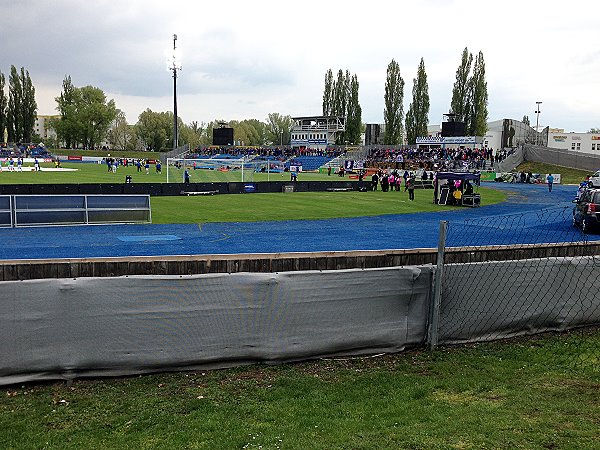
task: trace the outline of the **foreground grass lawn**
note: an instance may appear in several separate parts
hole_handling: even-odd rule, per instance
[[[0,446],[4,449],[76,449],[87,448],[128,449],[241,449],[245,448],[288,449],[600,449],[600,375],[598,371],[599,330],[509,342],[459,347],[431,352],[410,352],[369,358],[341,359],[272,366],[249,366],[236,369],[140,376],[131,378],[77,381],[69,388],[63,383],[6,387],[0,389]]]
[[[454,208],[432,204],[433,190],[415,190],[415,201],[409,201],[407,192],[335,192],[277,193],[247,194],[179,197],[155,197],[151,199],[153,223],[189,223],[265,221],[338,218],[437,211]],[[506,193],[487,188],[480,188],[483,205],[501,202],[506,199]]]

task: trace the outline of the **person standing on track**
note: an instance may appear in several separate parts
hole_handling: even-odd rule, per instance
[[[554,177],[549,173],[546,178],[547,184],[548,184],[548,188],[549,192],[552,192],[552,187],[554,179]]]

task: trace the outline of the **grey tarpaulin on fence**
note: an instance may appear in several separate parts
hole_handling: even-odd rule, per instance
[[[423,344],[434,267],[427,265],[378,269],[274,273],[245,273],[184,276],[137,276],[110,278],[51,279],[0,282],[0,384],[49,379],[67,379],[81,376],[120,375],[186,368],[221,367],[260,361],[272,362],[341,354],[358,354],[399,351],[406,347]]]
[[[519,147],[513,150],[515,151],[503,160],[499,162],[496,162],[495,170],[498,172],[510,172],[514,171],[516,167],[524,161],[524,153],[523,149]]]
[[[594,171],[600,168],[600,156],[579,151],[527,145],[525,148],[525,160],[529,161],[533,161],[590,171]]]
[[[459,343],[492,340],[547,331],[561,331],[580,326],[600,324],[600,298],[598,294],[598,281],[600,277],[600,257],[578,257],[574,258],[557,258],[486,262],[463,264],[449,264],[445,266],[439,333],[440,343]]]

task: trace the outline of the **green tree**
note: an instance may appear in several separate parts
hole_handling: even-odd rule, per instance
[[[323,98],[322,114],[325,116],[328,116],[332,114],[333,94],[333,87],[334,83],[333,78],[333,74],[331,69],[328,69],[325,75],[325,82]]]
[[[359,83],[356,74],[352,76],[350,87],[350,93],[348,102],[346,126],[345,139],[346,137],[346,143],[355,144],[361,144],[362,118],[362,109],[359,102]]]
[[[400,73],[400,67],[393,58],[387,68],[387,73],[385,87],[384,102],[385,106],[384,111],[384,123],[385,127],[384,142],[387,145],[398,145],[402,143],[403,125],[403,111],[404,83]]]
[[[332,116],[347,117],[348,109],[348,105],[350,94],[350,86],[351,78],[350,73],[347,69],[344,73],[343,69],[339,69],[336,80],[333,85],[333,95]],[[340,145],[346,142],[345,132],[339,132],[336,137],[336,143]]]
[[[587,132],[592,134],[596,134],[600,133],[600,128],[589,128],[591,129]]]
[[[477,56],[473,68],[473,73],[469,82],[470,92],[469,118],[467,122],[468,126],[468,133],[473,136],[484,136],[487,131],[488,109],[488,100],[487,83],[485,77],[485,64],[483,54],[480,50]]]
[[[200,136],[192,126],[184,123],[180,124],[182,125],[178,125],[178,129],[180,144],[188,144],[190,149],[194,149],[198,147],[200,142]]]
[[[219,123],[227,122],[221,119],[217,119],[207,123],[201,135],[200,140],[200,145],[208,146],[212,145],[213,133],[213,128],[219,128]]]
[[[417,131],[416,126],[415,116],[413,103],[411,103],[407,111],[405,118],[405,130],[408,144],[413,146],[416,142],[416,139],[419,135]]]
[[[21,106],[23,92],[19,75],[15,66],[13,64],[9,77],[9,98],[7,108],[7,117],[8,139],[11,142],[17,142],[21,141],[23,134],[23,122]]]
[[[522,121],[524,124],[529,125],[530,125],[530,120],[528,116],[529,115],[524,115]]]
[[[148,150],[159,151],[172,148],[173,132],[173,114],[162,113],[154,112],[148,108],[138,116],[138,121],[135,127],[137,135]]]
[[[22,89],[21,113],[23,124],[23,135],[22,137],[25,142],[31,142],[37,114],[37,104],[35,98],[35,87],[34,87],[28,71],[21,67],[20,78]]]
[[[60,114],[60,118],[52,120],[51,124],[52,128],[56,131],[58,140],[63,142],[67,148],[72,148],[76,143],[76,131],[77,127],[75,98],[76,96],[76,89],[73,84],[70,76],[65,76],[62,83],[63,89],[60,96],[55,98],[57,105],[57,110]]]
[[[289,145],[291,138],[291,132],[293,125],[293,121],[290,115],[284,116],[278,113],[270,113],[267,118],[266,131],[266,142],[269,142],[274,145]]]
[[[35,122],[37,110],[37,105],[35,99],[35,90],[28,71],[22,67],[19,73],[13,64],[9,78],[9,97],[6,112],[6,122],[9,141],[16,142],[30,142],[32,138]]]
[[[469,76],[473,59],[472,55],[466,47],[463,51],[460,64],[456,72],[456,78],[453,89],[450,111],[458,116],[458,119],[467,122],[469,118],[470,105],[469,93],[471,90],[469,86]]]
[[[133,150],[135,149],[135,139],[136,141],[135,131],[132,126],[128,123],[124,112],[120,110],[117,110],[117,114],[110,127],[107,138],[109,144],[112,149]]]
[[[106,139],[110,127],[117,114],[117,109],[113,100],[107,100],[106,96],[102,90],[96,87],[90,86],[86,86],[76,89],[75,106],[75,110],[77,126],[76,131],[76,139],[84,148],[93,149]]]
[[[7,122],[7,109],[8,99],[5,93],[5,78],[4,74],[0,71],[0,141],[4,140],[4,131],[7,127],[8,123]]]
[[[417,78],[413,80],[413,87],[412,94],[413,98],[406,115],[406,132],[408,143],[414,145],[418,136],[427,136],[428,117],[430,106],[427,77],[423,58],[421,58],[417,73]]]

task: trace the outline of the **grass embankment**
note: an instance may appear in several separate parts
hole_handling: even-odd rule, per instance
[[[570,168],[554,165],[536,162],[524,162],[515,169],[515,171],[520,172],[522,171],[526,173],[528,172],[544,174],[552,173],[555,174],[561,174],[561,184],[578,184],[582,182],[587,175],[591,175],[594,171],[588,171]]]
[[[507,343],[487,344],[432,352],[409,352],[381,357],[322,361],[276,366],[255,366],[224,370],[145,376],[119,379],[76,381],[71,388],[62,383],[4,388],[0,392],[0,441],[4,449],[156,448],[231,449],[253,448],[274,449],[395,449],[400,448],[423,449],[518,449],[600,449],[600,379],[597,368],[600,333],[596,331]],[[593,352],[597,360],[588,359]]]

